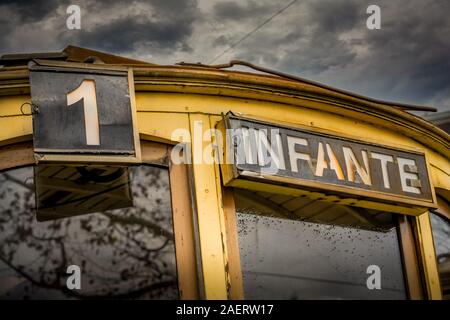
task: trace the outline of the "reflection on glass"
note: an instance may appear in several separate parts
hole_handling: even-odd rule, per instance
[[[238,222],[238,233],[244,284],[244,295],[248,299],[406,299],[401,259],[397,235],[391,214],[363,211],[318,201],[243,190],[235,190]],[[366,269],[371,265],[377,265],[381,271],[381,289],[369,290],[366,283],[369,276]]]
[[[443,294],[444,299],[450,300],[450,222],[436,214],[430,214],[433,233],[434,243],[436,252],[436,256],[438,264],[438,269],[440,277],[441,287]]]
[[[129,167],[132,194],[134,205],[126,208],[114,209],[67,218],[38,222],[35,215],[33,168],[29,167],[11,170],[0,173],[0,299],[52,299],[75,298],[86,299],[104,297],[131,299],[162,298],[169,299],[178,297],[169,185],[167,170],[148,166]],[[66,272],[69,265],[78,265],[81,269],[81,290],[69,290],[66,285],[68,276]]]
[[[50,164],[52,165],[39,165],[34,168],[34,178],[36,202],[36,216],[38,221],[44,221],[96,212],[129,207],[133,206],[132,196],[128,168],[116,166],[80,166],[58,165]]]

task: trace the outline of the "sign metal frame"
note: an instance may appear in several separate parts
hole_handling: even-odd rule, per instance
[[[336,135],[336,133],[328,133],[323,130],[315,130],[311,128],[298,127],[287,125],[281,125],[263,120],[233,115],[229,113],[216,126],[222,133],[224,138],[223,145],[224,152],[223,159],[227,159],[232,151],[235,159],[236,145],[227,145],[227,141],[233,141],[230,137],[225,138],[227,129],[235,129],[231,123],[233,120],[241,121],[304,133],[315,136],[341,140],[347,142],[380,148],[395,152],[404,152],[424,157],[427,180],[430,190],[430,197],[426,199],[365,189],[354,186],[348,186],[293,177],[280,176],[275,174],[266,174],[250,170],[242,170],[234,163],[228,163],[224,160],[220,167],[224,186],[235,187],[267,192],[281,193],[296,196],[307,196],[318,200],[329,201],[338,204],[351,205],[406,214],[419,215],[430,209],[437,208],[437,201],[429,170],[430,166],[425,152],[402,147],[398,148]]]
[[[122,75],[126,76],[128,87],[128,92],[130,104],[130,109],[134,152],[129,154],[117,152],[115,155],[114,152],[108,153],[108,150],[99,150],[99,152],[91,152],[74,148],[69,148],[65,149],[61,148],[56,149],[36,148],[35,143],[35,135],[33,134],[34,149],[36,162],[79,163],[110,163],[133,164],[142,163],[139,133],[137,125],[137,111],[135,97],[133,70],[131,67],[96,64],[64,62],[35,59],[29,63],[29,68],[30,72],[44,72],[67,73],[102,75],[109,75],[113,76]],[[33,128],[34,130],[35,115],[33,115]],[[32,103],[34,103],[33,98],[32,94]],[[30,87],[32,83],[30,79]]]

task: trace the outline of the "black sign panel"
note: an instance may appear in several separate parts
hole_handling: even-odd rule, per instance
[[[327,189],[362,196],[379,197],[380,199],[397,200],[406,203],[410,200],[425,206],[429,205],[433,206],[434,198],[424,154],[417,151],[401,150],[370,143],[363,142],[311,131],[277,126],[270,124],[241,118],[227,117],[226,121],[228,146],[226,163],[233,165],[233,171],[241,177],[256,180],[269,180],[291,183],[317,189]]]
[[[56,67],[33,63],[29,65],[32,103],[38,107],[38,112],[33,115],[33,131],[35,152],[44,160],[60,160],[65,158],[57,155],[68,155],[89,156],[89,161],[106,161],[119,158],[124,162],[135,162],[140,155],[136,131],[134,100],[134,93],[130,83],[131,72],[124,69],[116,69],[112,70],[93,66],[60,63]],[[86,159],[71,156],[70,160]]]

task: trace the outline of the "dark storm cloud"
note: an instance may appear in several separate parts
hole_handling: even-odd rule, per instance
[[[215,39],[214,38],[213,46],[224,46],[228,44],[228,38],[223,35],[220,36]]]
[[[359,24],[365,28],[365,7],[355,5],[358,1],[328,1],[311,1],[300,7],[296,4],[289,13],[294,16],[292,11],[298,10],[304,13],[301,20],[290,19],[286,21],[285,17],[288,13],[282,15],[272,24],[277,24],[278,28],[271,38],[265,36],[266,30],[257,31],[259,39],[253,39],[253,45],[248,50],[244,49],[238,55],[245,60],[247,55],[254,59],[258,59],[258,54],[264,57],[264,61],[277,61],[276,67],[289,72],[294,72],[304,76],[313,77],[331,68],[351,64],[357,55],[348,44],[340,38],[341,33],[351,30]],[[281,53],[273,49],[278,49],[282,51],[283,59],[277,59],[270,56],[272,52]],[[284,25],[284,29],[279,27]]]
[[[387,16],[381,31],[376,33],[368,32],[366,39],[369,52],[371,53],[366,62],[366,73],[375,75],[379,79],[383,77],[392,89],[390,94],[404,100],[427,102],[446,90],[450,94],[450,39],[447,35],[450,30],[450,21],[447,16],[450,11],[450,1],[417,1],[405,5],[393,7]]]
[[[355,59],[356,55],[348,44],[338,36],[342,33],[348,31],[354,28],[358,21],[364,20],[353,5],[340,3],[335,1],[325,1],[327,2],[313,3],[307,12],[312,12],[308,19],[308,33],[303,33],[304,23],[298,26],[285,37],[282,37],[286,44],[291,44],[296,41],[300,44],[296,47],[288,49],[284,64],[290,67],[295,65],[297,70],[311,74],[320,73],[328,69],[338,66],[348,65]],[[300,38],[295,38],[296,34],[304,35]],[[301,45],[305,40],[307,45]]]
[[[232,1],[228,1],[226,2],[219,2],[214,5],[214,14],[217,19],[222,20],[234,20],[238,21],[243,19],[252,18],[252,19],[260,17],[271,13],[275,10],[277,6],[273,3],[266,4],[255,1],[250,1],[245,4]]]
[[[334,86],[378,98],[414,103],[432,104],[444,110],[450,110],[450,18],[450,0],[376,0],[300,0],[290,7],[218,59],[215,63],[221,63],[237,58],[325,83]],[[279,10],[289,4],[292,0],[251,0],[247,1],[229,0],[165,0],[105,1],[83,0],[75,2],[48,0],[44,1],[1,1],[0,33],[0,53],[48,51],[60,50],[69,44],[88,47],[160,63],[170,63],[181,60],[207,63]],[[66,9],[69,4],[78,4],[82,9],[81,30],[68,30],[65,25],[67,16]],[[367,7],[370,3],[381,7],[381,30],[370,30],[366,29]]]
[[[324,33],[326,34],[346,31],[355,27],[362,21],[365,21],[366,17],[365,12],[365,6],[361,6],[361,1],[345,1],[347,2],[331,0],[324,1],[320,1],[312,2],[308,8],[308,13],[310,11],[309,22],[314,24],[316,28],[316,34]]]
[[[129,53],[139,48],[150,46],[153,51],[170,48],[184,52],[192,50],[186,39],[191,35],[193,26],[198,10],[196,0],[178,1],[174,0],[132,1],[98,1],[86,0],[73,3],[69,1],[47,1],[16,1],[2,2],[0,6],[4,12],[8,12],[12,17],[0,17],[0,25],[4,31],[11,33],[15,31],[16,37],[8,36],[3,33],[0,37],[0,42],[4,54],[8,49],[14,52],[21,51],[46,51],[59,50],[70,44],[118,53]],[[70,4],[78,4],[81,9],[81,30],[68,30],[65,25],[67,17],[66,10]],[[41,45],[35,36],[43,40]],[[58,47],[48,47],[53,44]]]
[[[94,25],[87,25],[83,32],[79,32],[76,41],[77,44],[88,47],[118,53],[125,53],[130,52],[144,46],[149,46],[149,50],[158,51],[156,50],[171,48],[175,50],[187,51],[192,50],[186,41],[187,37],[191,34],[197,11],[196,1],[182,1],[166,0],[164,1],[136,1],[128,3],[122,11],[129,14],[123,14],[118,17],[110,17],[106,16],[102,22]],[[141,5],[147,8],[151,13],[142,13],[137,10],[130,10],[134,6],[139,9]],[[97,6],[96,11],[100,11],[106,7],[102,6]],[[62,34],[61,37],[66,38],[69,34]]]
[[[90,31],[82,32],[77,40],[80,44],[89,47],[115,52],[129,52],[137,48],[138,45],[152,45],[154,49],[174,47],[172,49],[189,48],[185,42],[186,37],[190,35],[192,31],[191,25],[192,21],[183,19],[154,22],[150,20],[145,16],[133,16],[115,19],[107,23],[94,28]]]
[[[284,23],[289,25],[289,32],[284,35],[280,35],[268,45],[269,41],[262,33],[258,35],[259,39],[253,39],[252,46],[247,49],[243,47],[236,54],[243,59],[247,58],[258,59],[258,55],[264,57],[264,61],[278,61],[273,67],[332,85],[379,98],[416,103],[431,103],[443,109],[450,109],[450,38],[447,36],[450,30],[450,20],[448,16],[450,9],[450,1],[386,1],[377,1],[381,8],[382,24],[381,30],[367,30],[366,25],[366,8],[373,1],[312,1],[301,8],[309,12],[302,23],[295,24]],[[266,57],[272,51],[279,56],[281,51],[284,58],[280,60]],[[266,51],[264,47],[282,49]]]
[[[56,9],[58,5],[58,1],[54,0],[42,1],[31,1],[22,0],[18,1],[0,1],[0,12],[2,13],[0,17],[0,28],[1,32],[0,39],[0,45],[3,50],[8,48],[11,39],[8,39],[17,26],[42,20]]]
[[[0,7],[1,11],[5,10],[7,7],[18,14],[22,23],[27,22],[39,20],[43,18],[54,11],[62,1],[52,0],[38,1],[22,0],[16,1],[0,1]]]

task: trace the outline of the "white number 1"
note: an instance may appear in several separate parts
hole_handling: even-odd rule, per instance
[[[83,82],[75,89],[67,94],[67,105],[70,106],[83,99],[84,113],[85,126],[86,134],[86,141],[87,145],[100,145],[99,125],[98,114],[98,110],[96,96],[96,89],[94,80],[83,80]]]

